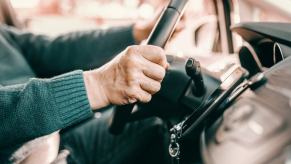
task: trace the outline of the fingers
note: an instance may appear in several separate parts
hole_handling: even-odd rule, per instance
[[[124,97],[128,103],[136,102],[136,100],[143,103],[148,103],[151,99],[153,94],[157,93],[161,87],[161,82],[165,75],[166,70],[168,66],[168,63],[166,59],[165,53],[162,49],[155,46],[150,46],[146,45],[144,46],[133,46],[129,47],[125,53],[124,57],[120,58],[125,62],[118,62],[121,67],[117,70],[120,70],[124,69],[121,74],[125,75],[125,93]]]
[[[142,87],[135,87],[137,88],[132,88],[128,90],[127,89],[128,100],[136,100],[143,103],[147,103],[151,100],[152,96],[151,94],[147,92],[142,89],[140,88]]]
[[[156,93],[160,90],[161,86],[161,85],[160,81],[157,81],[150,78],[144,75],[140,75],[140,76],[139,80],[135,80],[135,82],[131,84],[126,91],[127,91],[126,96],[127,94],[127,101],[128,99],[129,103],[132,103],[131,100],[135,100],[140,101],[138,102],[146,103],[150,101],[152,97],[152,95]],[[135,102],[137,101],[133,101]]]
[[[153,63],[151,63],[151,62],[147,60],[143,60],[143,64],[142,62],[143,67],[143,71],[144,75],[150,78],[161,82],[162,81],[164,77],[166,72],[165,68],[164,68],[161,66],[157,64]]]
[[[126,90],[126,94],[127,96],[125,97],[129,103],[132,103],[137,101],[139,102],[146,103],[150,101],[152,97],[152,95],[156,93],[160,90],[161,86],[161,82],[150,78],[145,75],[141,73],[135,77],[139,77],[137,78],[130,84]]]
[[[138,46],[136,49],[137,53],[138,53],[144,57],[146,59],[152,62],[162,66],[162,67],[167,68],[168,65],[165,52],[163,49],[156,46],[146,45],[141,45],[143,46]]]
[[[131,61],[132,65],[135,65],[135,68],[131,68],[131,69],[140,68],[142,69],[143,73],[147,76],[156,80],[160,81],[164,78],[165,74],[165,70],[169,67],[164,50],[158,47],[154,46],[147,45],[141,46],[142,45],[138,46],[132,46],[127,49],[127,53],[130,56],[128,60]]]
[[[145,76],[144,76],[143,80],[140,83],[140,85],[141,89],[142,89],[147,92],[151,94],[152,95],[156,93],[160,90],[161,86],[160,82],[152,79]]]
[[[152,95],[147,92],[143,90],[140,90],[138,93],[136,98],[140,101],[138,102],[146,103],[150,102],[150,101],[152,97]]]

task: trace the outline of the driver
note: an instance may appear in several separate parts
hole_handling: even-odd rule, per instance
[[[4,163],[103,163],[164,163],[167,159],[164,136],[166,130],[163,123],[157,119],[148,119],[130,124],[121,136],[113,136],[108,133],[107,119],[111,112],[103,112],[101,117],[82,123],[85,120],[92,117],[94,113],[111,104],[120,105],[138,102],[146,103],[150,101],[153,94],[159,91],[168,65],[164,50],[158,47],[147,45],[136,45],[147,38],[157,19],[153,18],[150,22],[138,23],[128,27],[113,28],[106,30],[96,30],[84,32],[75,32],[53,38],[41,35],[36,35],[18,30],[4,25],[0,26],[0,137],[0,161]],[[66,131],[59,131],[68,127],[73,127]]]

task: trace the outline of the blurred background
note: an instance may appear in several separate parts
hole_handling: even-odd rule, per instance
[[[185,12],[185,21],[186,25],[185,29],[168,44],[167,50],[178,55],[201,55],[226,54],[236,53],[242,42],[239,37],[232,34],[227,27],[240,22],[253,21],[269,21],[290,22],[291,18],[291,10],[287,7],[291,7],[291,0],[262,0],[258,1],[248,0],[192,0]],[[154,16],[155,12],[167,3],[169,0],[12,0],[8,1],[15,11],[19,26],[33,32],[53,36],[77,30],[84,30],[98,28],[105,28],[130,24],[141,19],[148,19]]]

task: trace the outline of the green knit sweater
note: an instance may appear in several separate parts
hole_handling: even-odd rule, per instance
[[[87,97],[84,85],[82,70],[97,68],[103,64],[127,46],[134,44],[131,27],[123,27],[106,30],[96,30],[92,31],[71,33],[54,38],[41,35],[35,35],[27,32],[23,32],[13,28],[5,26],[0,26],[0,158],[10,153],[9,150],[19,146],[26,142],[35,138],[49,134],[77,123],[91,116],[92,114]]]

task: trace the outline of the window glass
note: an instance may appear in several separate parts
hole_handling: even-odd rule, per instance
[[[258,1],[248,0],[237,0],[238,10],[239,8],[240,20],[242,22],[253,21],[257,22],[261,21],[268,22],[290,22],[291,20],[291,9],[290,11],[291,1],[289,0],[275,0],[277,1],[269,0],[262,0]]]
[[[25,23],[27,29],[33,32],[51,35],[56,35],[70,31],[91,29],[96,28],[105,28],[113,26],[117,26],[130,24],[136,21],[136,20],[152,18],[156,12],[158,10],[168,2],[168,0],[24,0],[11,0],[12,5],[15,9],[20,20]],[[169,44],[169,52],[174,52],[180,55],[183,54],[200,53],[211,52],[217,39],[217,20],[215,14],[214,6],[212,0],[191,0],[183,18],[185,25],[185,29],[171,40]]]

